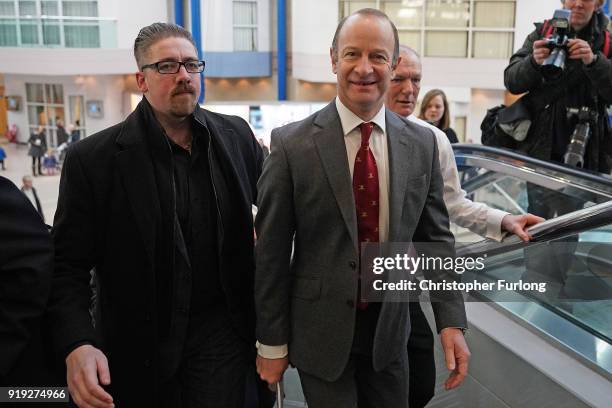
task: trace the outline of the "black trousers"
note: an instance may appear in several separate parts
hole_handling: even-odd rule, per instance
[[[41,157],[32,156],[32,171],[33,175],[40,175],[42,174],[41,167]]]
[[[409,307],[411,323],[411,330],[407,346],[409,367],[410,372],[409,381],[409,408],[424,408],[434,395],[436,376],[436,371],[434,355],[434,337],[431,329],[419,302],[410,302]]]
[[[228,315],[224,314],[210,319],[197,319],[197,323],[191,325],[188,333],[181,362],[177,371],[170,379],[161,385],[162,398],[164,407],[173,408],[244,408],[246,380],[249,369],[249,359],[254,356],[250,351],[254,346],[250,345],[238,335],[232,325]]]

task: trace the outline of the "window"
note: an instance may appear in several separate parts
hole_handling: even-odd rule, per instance
[[[344,17],[359,9],[367,7],[380,9],[387,14],[396,25],[401,43],[409,45],[426,57],[486,58],[507,59],[512,53],[514,34],[516,0],[388,0],[362,1],[344,0],[339,2],[340,16]]]
[[[512,31],[507,31],[513,29],[515,22],[515,2],[506,0],[474,0],[473,42],[472,57],[477,58],[508,58],[512,53],[514,37]],[[484,29],[489,29],[489,31],[479,31]]]
[[[17,46],[18,44],[17,26],[15,18],[5,18],[15,16],[16,13],[14,1],[0,1],[0,24],[0,46]]]
[[[100,22],[98,18],[98,1],[88,1],[70,0],[66,1],[54,0],[26,0],[12,1],[0,0],[0,46],[54,46],[100,48]]]
[[[239,1],[235,0],[233,3],[233,35],[234,51],[257,51],[257,2],[253,0],[241,0]]]
[[[39,126],[44,126],[47,138],[47,145],[53,147],[57,145],[56,133],[57,129],[56,124],[58,119],[65,122],[64,100],[63,87],[61,84],[48,84],[26,83],[26,99],[28,115],[29,129],[30,133],[36,132]]]

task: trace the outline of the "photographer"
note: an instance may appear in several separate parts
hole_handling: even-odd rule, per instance
[[[600,9],[604,0],[563,0],[563,8],[571,11],[569,39],[563,48],[567,56],[564,66],[560,67],[556,75],[548,75],[543,67],[552,50],[545,39],[553,32],[550,22],[535,24],[536,28],[527,38],[522,47],[511,57],[510,62],[504,73],[505,86],[511,93],[518,94],[529,92],[527,103],[531,108],[531,125],[525,139],[516,143],[515,148],[533,157],[563,163],[574,130],[578,121],[577,117],[568,117],[568,108],[579,109],[586,106],[596,117],[590,125],[591,133],[585,150],[583,168],[608,174],[611,168],[612,144],[606,108],[612,101],[612,64],[608,56],[610,35],[605,33],[609,20]]]
[[[612,153],[612,136],[608,124],[607,106],[612,102],[612,63],[609,58],[610,52],[610,33],[606,32],[609,20],[600,9],[604,0],[563,0],[563,8],[571,12],[569,17],[562,11],[556,11],[552,20],[535,24],[536,28],[527,38],[522,47],[511,57],[509,66],[504,70],[505,87],[514,94],[529,93],[520,100],[529,112],[531,123],[524,139],[514,137],[513,148],[533,157],[606,173],[610,173]],[[553,289],[546,295],[555,297],[563,292],[571,266],[575,260],[576,235],[554,241],[565,245],[525,248],[525,273],[521,278],[526,281],[539,282],[543,281],[550,282]],[[584,207],[584,198],[573,195],[570,189],[562,192],[527,183],[528,212],[549,219]],[[548,58],[553,53],[558,57]]]

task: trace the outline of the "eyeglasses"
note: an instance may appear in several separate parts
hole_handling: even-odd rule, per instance
[[[175,74],[179,72],[181,65],[185,67],[185,70],[189,73],[202,73],[205,66],[205,61],[192,60],[190,61],[181,62],[175,61],[162,61],[150,64],[144,65],[140,68],[143,70],[146,68],[154,68],[161,74]]]

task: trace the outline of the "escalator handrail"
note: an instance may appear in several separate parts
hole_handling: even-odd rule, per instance
[[[612,189],[612,177],[605,174],[593,172],[585,169],[580,169],[523,155],[511,150],[475,144],[453,144],[453,149],[456,157],[464,157],[465,154],[482,153],[494,154],[498,156],[502,159],[506,158],[510,160],[519,160],[538,167],[562,173],[582,179],[601,184]]]

